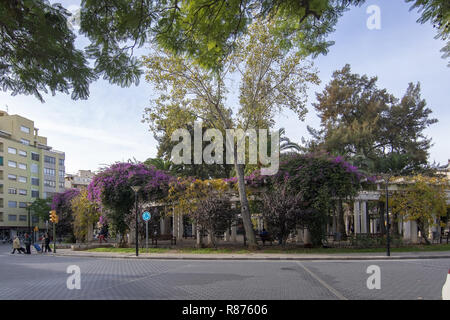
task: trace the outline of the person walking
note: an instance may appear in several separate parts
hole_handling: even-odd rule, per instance
[[[26,250],[26,254],[31,254],[31,245],[32,243],[31,238],[28,233],[25,233],[24,246],[25,244]]]
[[[21,246],[19,238],[16,236],[15,235],[13,242],[13,252],[12,250],[11,254],[14,254],[17,249],[17,251],[20,255],[21,253],[21,249],[20,251]]]
[[[44,240],[45,246],[45,252],[52,252],[51,248],[50,247],[50,239],[48,235],[48,233],[46,233],[45,236]]]

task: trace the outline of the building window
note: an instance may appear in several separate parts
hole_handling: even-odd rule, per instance
[[[44,186],[49,187],[55,188],[56,186],[56,181],[52,180],[44,180]]]
[[[44,174],[47,175],[55,176],[55,169],[45,168],[44,169]]]
[[[39,198],[39,191],[37,190],[32,190],[31,192],[31,196],[34,198]]]
[[[22,139],[24,138],[20,139],[20,142],[25,145],[30,145],[30,141],[26,139]]]
[[[30,171],[33,173],[38,173],[39,169],[38,165],[33,163],[30,165]]]
[[[13,188],[8,188],[8,193],[11,194],[17,194],[17,189]]]
[[[31,155],[32,160],[37,161],[39,161],[39,154],[35,153],[32,152]]]
[[[64,163],[65,159],[59,159],[59,164],[60,166],[64,166]]]
[[[0,156],[0,166],[3,166],[3,156]]]
[[[27,216],[25,215],[20,215],[19,217],[19,221],[27,221]]]
[[[60,181],[59,183],[59,187],[62,188],[64,188],[64,181]]]
[[[40,186],[39,185],[39,178],[32,177],[31,180],[32,185]]]
[[[25,126],[21,126],[20,129],[21,131],[26,133],[29,134],[30,132],[30,128],[29,128]]]
[[[24,156],[22,157],[26,157],[27,156],[27,152],[22,150],[19,150],[19,155]]]
[[[13,154],[17,154],[17,149],[16,149],[12,147],[8,147],[8,153]]]
[[[12,174],[8,174],[8,179],[11,180],[15,180],[13,181],[17,180],[17,176]]]
[[[19,202],[19,208],[27,208],[27,202]]]
[[[64,178],[64,172],[65,174],[64,170],[59,170],[59,177]]]
[[[19,176],[18,181],[23,183],[27,183],[27,177]]]
[[[27,169],[27,165],[22,163],[19,163],[18,167],[21,169],[26,170]]]
[[[8,162],[8,166],[11,167],[16,168],[17,167],[17,163],[14,161],[9,160]]]
[[[52,164],[55,164],[56,162],[56,158],[54,157],[49,156],[45,155],[44,158],[44,162]]]
[[[15,215],[8,215],[8,221],[17,221],[17,216]]]
[[[19,194],[22,195],[27,195],[27,190],[25,189],[19,189]]]
[[[32,223],[38,223],[39,221],[39,217],[35,215],[33,215],[32,218]]]
[[[8,207],[11,208],[17,208],[17,202],[15,201],[8,201]]]

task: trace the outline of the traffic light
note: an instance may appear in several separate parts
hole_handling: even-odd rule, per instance
[[[58,219],[58,215],[57,215],[55,210],[51,210],[50,213],[50,222],[54,223],[58,223],[59,217]]]

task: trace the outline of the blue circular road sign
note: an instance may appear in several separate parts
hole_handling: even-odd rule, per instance
[[[150,220],[151,218],[151,214],[147,211],[145,211],[142,215],[143,220],[146,221]]]

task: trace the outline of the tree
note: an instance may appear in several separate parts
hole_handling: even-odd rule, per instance
[[[156,51],[145,59],[147,70],[146,79],[152,83],[159,92],[159,96],[150,107],[146,109],[146,118],[153,132],[161,126],[167,129],[165,133],[170,136],[175,129],[182,128],[196,120],[204,120],[209,127],[221,130],[239,128],[246,130],[250,128],[270,128],[273,124],[273,116],[285,108],[292,109],[302,120],[306,112],[306,89],[308,83],[317,83],[319,79],[309,63],[304,63],[304,54],[285,45],[284,40],[274,35],[277,24],[273,21],[257,21],[249,27],[248,38],[237,40],[235,54],[229,57],[222,71],[211,71],[200,68],[190,57],[175,56],[166,51]],[[238,180],[242,216],[245,229],[248,236],[250,246],[256,246],[256,240],[252,227],[244,181],[245,165],[237,163],[237,149],[233,146],[226,146],[234,149],[234,166]],[[225,79],[228,74],[234,71],[241,76],[239,101],[240,105],[234,117],[232,108],[226,106],[225,94],[227,90]]]
[[[71,93],[72,99],[86,99],[89,95],[89,84],[97,78],[89,66],[84,52],[75,48],[75,34],[67,27],[67,19],[71,14],[59,4],[51,4],[44,0],[5,0],[0,2],[0,88],[4,91],[11,91],[12,95],[23,94],[33,94],[43,103],[42,93],[50,91],[53,95],[57,92]]]
[[[420,17],[417,22],[422,23],[430,22],[434,25],[432,26],[437,29],[437,34],[435,38],[438,39],[447,40],[447,44],[440,50],[443,54],[442,58],[450,58],[450,3],[446,0],[407,0],[405,1],[413,4],[410,10],[416,9],[422,13]],[[450,60],[448,65],[450,68]]]
[[[74,218],[73,227],[75,236],[77,240],[85,240],[90,241],[87,238],[89,234],[88,231],[89,227],[98,221],[100,217],[100,212],[99,205],[95,202],[88,199],[88,191],[84,188],[78,195],[71,200],[71,205]]]
[[[199,0],[185,1],[115,0],[82,0],[80,12],[76,14],[80,21],[80,33],[91,41],[84,51],[74,49],[75,34],[66,26],[72,15],[60,4],[50,4],[48,0],[5,0],[0,3],[0,87],[15,94],[33,94],[43,101],[42,92],[71,92],[72,99],[86,99],[89,94],[89,83],[100,77],[123,87],[138,83],[142,73],[140,60],[134,56],[134,50],[154,41],[174,54],[185,54],[202,65],[210,69],[219,69],[228,55],[234,51],[236,40],[246,35],[249,25],[261,18],[278,20],[277,35],[285,40],[285,44],[299,48],[303,53],[314,56],[326,52],[333,43],[326,38],[334,29],[338,19],[351,5],[361,5],[365,0],[280,0],[276,1],[262,0],[241,0],[219,1]],[[447,0],[405,0],[414,3],[413,7],[422,11],[421,23],[431,21],[438,30],[437,37],[446,40],[449,34],[449,6]],[[450,42],[442,50],[446,59],[450,56]],[[94,67],[90,68],[87,58],[94,60]]]
[[[133,212],[135,205],[135,197],[131,186],[137,185],[142,187],[138,193],[139,201],[153,201],[163,198],[167,195],[168,187],[172,177],[163,171],[157,170],[153,167],[149,167],[143,164],[125,163],[115,163],[109,167],[103,168],[94,178],[88,187],[88,200],[97,202],[106,213],[108,220],[116,233],[120,234],[120,241],[123,245],[125,232],[131,227],[127,222],[126,217]]]
[[[52,210],[56,210],[59,220],[56,226],[56,233],[60,236],[69,236],[72,241],[74,237],[74,227],[73,229],[74,217],[71,203],[72,199],[73,199],[79,195],[80,191],[76,189],[68,189],[61,193],[56,193],[53,197],[51,207]]]
[[[197,225],[202,231],[206,230],[210,236],[212,246],[216,247],[216,236],[228,231],[229,228],[236,219],[237,210],[231,208],[231,203],[227,199],[218,197],[214,195],[209,195],[199,203],[194,213],[193,218]]]
[[[284,158],[281,164],[280,172],[273,178],[278,182],[283,181],[287,176],[290,190],[302,194],[303,208],[309,210],[308,218],[303,224],[310,230],[313,244],[317,245],[321,244],[325,234],[324,226],[326,225],[328,214],[334,209],[335,201],[351,200],[361,188],[363,181],[368,178],[354,166],[347,162],[340,156],[334,157],[324,153],[302,155],[298,154],[292,154]],[[337,230],[345,237],[345,230],[342,206],[338,209]]]
[[[30,208],[31,212],[33,212],[35,216],[39,217],[40,221],[48,221],[49,219],[49,213],[51,209],[51,199],[46,199],[36,198],[32,203]]]
[[[262,214],[268,230],[278,238],[280,243],[284,246],[289,235],[297,227],[309,224],[308,221],[313,215],[312,208],[306,208],[306,207],[303,201],[303,196],[301,190],[292,190],[292,186],[289,184],[287,175],[284,180],[274,183],[269,191],[261,194],[261,202],[263,207]]]
[[[446,193],[445,190],[448,185],[448,181],[444,178],[430,178],[420,175],[408,178],[404,178],[408,184],[405,189],[394,193],[391,201],[391,205],[394,213],[398,214],[403,217],[405,221],[417,221],[418,228],[427,244],[429,244],[428,237],[428,227],[438,225],[437,221],[440,221],[440,217],[447,215]]]
[[[430,118],[431,110],[426,107],[426,102],[420,97],[420,84],[415,85],[410,83],[405,94],[400,101],[383,89],[379,89],[376,84],[377,78],[358,75],[351,73],[350,66],[346,65],[343,69],[334,72],[330,82],[321,93],[317,93],[317,102],[313,104],[321,121],[321,126],[320,130],[309,129],[315,141],[312,145],[314,149],[324,149],[329,152],[347,157],[359,166],[363,166],[366,160],[376,161],[390,153],[408,154],[409,165],[419,169],[427,164],[428,151],[431,146],[431,139],[424,136],[424,129],[437,122],[437,119]]]

